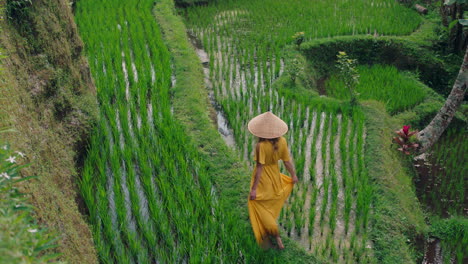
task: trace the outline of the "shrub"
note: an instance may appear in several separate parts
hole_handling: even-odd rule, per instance
[[[357,70],[357,59],[352,59],[343,51],[339,51],[337,57],[337,67],[340,71],[339,75],[346,87],[349,92],[350,96],[350,102],[352,106],[357,105],[358,101],[357,97],[358,95],[355,89],[359,82],[359,78],[360,76]]]

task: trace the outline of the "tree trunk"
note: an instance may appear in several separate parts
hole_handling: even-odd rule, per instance
[[[430,124],[417,134],[420,144],[418,151],[420,153],[426,152],[439,138],[448,126],[453,118],[455,113],[461,104],[464,98],[465,93],[467,89],[468,83],[468,47],[467,47],[462,65],[461,66],[460,70],[451,92],[446,101],[445,104],[430,123]]]

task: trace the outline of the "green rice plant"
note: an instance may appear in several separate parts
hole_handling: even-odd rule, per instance
[[[311,207],[309,213],[309,237],[312,237],[314,234],[314,227],[315,221],[316,211],[315,207],[318,194],[318,190],[317,188],[313,188],[311,200]]]
[[[447,216],[452,215],[462,215],[467,205],[467,190],[466,176],[468,172],[468,167],[459,164],[467,164],[466,160],[468,155],[468,144],[464,137],[465,130],[453,128],[447,130],[433,147],[426,164],[418,164],[416,169],[420,170],[419,180],[416,184],[417,189],[426,207],[432,212],[437,215]]]
[[[360,75],[360,80],[356,87],[356,90],[361,100],[372,99],[385,103],[387,111],[392,114],[409,109],[421,102],[426,98],[427,89],[409,73],[399,72],[394,66],[380,65],[375,65],[371,66],[360,66],[356,68]],[[348,90],[343,82],[338,77],[333,75],[327,82],[326,87],[328,95],[341,99],[349,99],[350,97]]]

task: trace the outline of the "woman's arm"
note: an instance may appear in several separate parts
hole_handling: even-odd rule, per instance
[[[252,188],[250,194],[250,198],[251,200],[255,200],[256,198],[256,191],[261,175],[263,169],[263,165],[261,163],[257,162],[256,168],[256,172],[254,182],[252,186]]]
[[[293,183],[297,183],[298,181],[298,179],[295,172],[294,166],[291,161],[284,161],[284,164],[287,170],[290,174],[293,180]]]

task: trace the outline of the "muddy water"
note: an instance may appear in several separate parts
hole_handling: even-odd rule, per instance
[[[228,146],[235,148],[236,144],[232,129],[229,128],[229,123],[224,113],[219,105],[216,101],[214,97],[213,85],[210,80],[209,60],[209,56],[202,46],[201,41],[188,31],[188,36],[203,66],[204,80],[205,84],[208,89],[210,102],[216,112],[216,120],[218,131]]]
[[[441,188],[448,184],[446,179],[450,176],[443,165],[438,163],[432,152],[428,152],[414,158],[413,165],[418,175],[414,181],[418,198],[423,206],[431,213],[444,218],[449,218],[451,215],[450,211],[457,207],[456,211],[461,215],[468,216],[468,197],[465,197],[465,200],[461,204],[447,193],[441,192]],[[443,253],[441,247],[441,242],[438,238],[432,237],[426,241],[422,241],[419,246],[424,249],[424,257],[422,261],[423,264],[436,264],[443,263]],[[451,143],[456,144],[456,142],[452,142]]]
[[[425,254],[422,264],[439,264],[443,263],[442,248],[441,250],[440,240],[437,238],[430,237],[426,243],[426,247]]]

